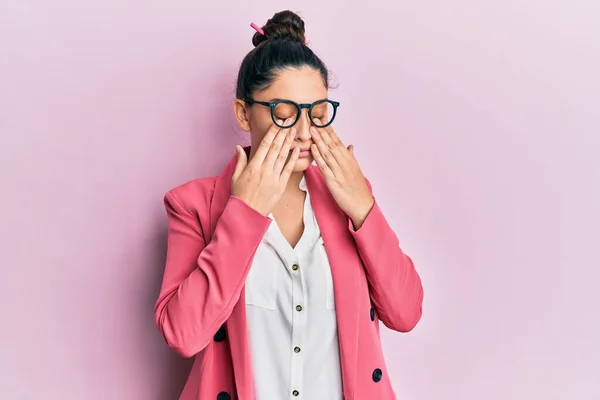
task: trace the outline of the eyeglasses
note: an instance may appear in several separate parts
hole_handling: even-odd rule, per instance
[[[246,98],[243,100],[248,103],[257,104],[269,107],[271,112],[271,117],[274,123],[281,128],[287,129],[295,125],[298,121],[300,117],[302,109],[306,108],[311,122],[317,127],[322,128],[329,126],[333,122],[340,104],[341,103],[327,99],[318,100],[311,104],[306,103],[300,104],[290,100],[279,99],[269,102],[253,100],[254,99]],[[288,125],[276,123],[278,119],[284,121],[290,117],[294,122]],[[315,122],[315,118],[322,123]]]

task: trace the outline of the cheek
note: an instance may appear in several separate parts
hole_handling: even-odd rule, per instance
[[[273,124],[271,117],[269,112],[264,113],[262,112],[258,112],[253,114],[250,120],[251,126],[251,132],[252,142],[257,145],[261,141]]]

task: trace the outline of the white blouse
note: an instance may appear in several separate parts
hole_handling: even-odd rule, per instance
[[[269,217],[273,220],[258,248],[246,281],[245,292],[249,340],[253,370],[256,400],[306,399],[311,400],[336,400],[342,398],[342,386],[333,285],[331,271],[318,224],[311,205],[304,176],[298,187],[306,192],[303,215],[304,231],[296,247],[292,248],[281,232],[271,213]]]

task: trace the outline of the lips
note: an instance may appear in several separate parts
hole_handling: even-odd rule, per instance
[[[307,158],[311,156],[311,153],[310,148],[308,149],[297,148],[301,151],[300,152],[298,156],[300,158]],[[291,152],[295,149],[291,149],[290,152]]]

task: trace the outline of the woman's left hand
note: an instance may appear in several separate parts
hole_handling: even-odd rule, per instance
[[[346,147],[335,133],[331,126],[324,128],[318,128],[311,125],[310,131],[314,143],[311,147],[311,152],[324,177],[329,189],[338,205],[348,216],[352,221],[355,229],[359,230],[374,204],[374,200],[365,178],[354,156],[352,145]]]

